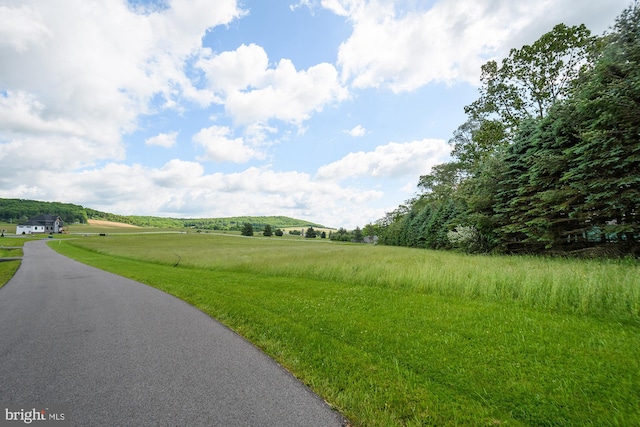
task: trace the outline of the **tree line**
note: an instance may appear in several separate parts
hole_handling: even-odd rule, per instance
[[[291,235],[301,236],[310,239],[320,238],[324,239],[328,237],[326,231],[317,231],[311,226],[304,230],[290,230],[287,232]],[[261,230],[262,235],[266,237],[276,236],[281,238],[284,234],[284,230],[277,228],[274,231],[271,225],[267,224]],[[254,236],[256,231],[260,232],[260,230],[257,230],[252,223],[245,222],[240,231],[242,236]]]
[[[482,65],[479,98],[465,108],[467,119],[451,137],[452,160],[436,166],[427,174],[420,177],[418,194],[376,222],[376,232],[383,244],[436,249],[458,248],[470,252],[540,253],[604,255],[640,255],[638,209],[640,198],[640,7],[635,3],[619,15],[610,32],[594,37],[584,25],[570,27],[560,23],[532,44],[512,51],[502,62],[490,61]]]
[[[18,199],[0,199],[0,221],[10,223],[18,224],[22,222],[26,222],[29,218],[42,214],[46,214],[60,216],[64,223],[86,223],[88,218],[87,212],[84,207],[78,205],[56,202],[46,202]]]
[[[248,221],[256,230],[262,230],[268,227],[286,228],[291,227],[323,227],[322,225],[303,220],[282,216],[250,216],[219,218],[204,218],[190,219],[155,217],[151,216],[120,215],[104,212],[74,204],[57,202],[49,202],[20,199],[6,199],[0,198],[0,222],[18,224],[26,221],[35,216],[42,214],[59,215],[65,224],[86,224],[90,219],[116,222],[144,227],[169,228],[190,228],[210,230],[241,231]]]

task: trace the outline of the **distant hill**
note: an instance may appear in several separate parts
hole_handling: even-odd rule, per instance
[[[25,221],[29,218],[41,214],[59,215],[66,224],[78,223],[85,224],[90,220],[103,220],[145,227],[170,228],[193,228],[213,230],[240,230],[245,222],[251,223],[256,230],[260,230],[269,224],[272,228],[309,227],[325,228],[320,224],[283,216],[245,216],[221,218],[203,218],[189,219],[167,218],[148,216],[126,216],[103,212],[73,204],[54,202],[47,202],[19,199],[0,199],[0,221],[4,222],[17,223]]]
[[[0,221],[15,223],[19,223],[25,221],[34,216],[42,214],[59,215],[65,223],[86,223],[88,219],[86,209],[79,205],[55,202],[46,202],[30,200],[16,199],[4,199],[0,198]]]

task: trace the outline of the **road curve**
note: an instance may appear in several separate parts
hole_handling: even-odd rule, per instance
[[[0,291],[0,405],[67,405],[69,409],[66,419],[74,426],[296,426],[340,426],[346,424],[343,418],[275,362],[239,336],[205,314],[180,300],[143,284],[84,265],[56,253],[42,241],[26,242],[22,264],[16,274]]]

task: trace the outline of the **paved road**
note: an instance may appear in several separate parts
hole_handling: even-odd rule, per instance
[[[236,334],[193,307],[167,294],[139,283],[89,267],[57,254],[41,240],[25,244],[23,261],[17,273],[0,291],[0,412],[8,405],[64,404],[69,406],[68,421],[79,426],[315,426],[323,427],[344,425],[343,419],[307,388],[269,358]]]

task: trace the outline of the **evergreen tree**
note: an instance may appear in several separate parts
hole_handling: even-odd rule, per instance
[[[584,195],[584,203],[576,209],[576,213],[580,220],[600,229],[605,240],[614,240],[638,252],[640,228],[638,213],[640,196],[640,6],[636,3],[621,14],[595,67],[578,82],[574,98],[571,104],[575,111],[573,118],[582,143],[567,152],[573,157],[576,166],[566,173],[562,180]]]
[[[562,176],[575,165],[567,152],[580,144],[580,140],[576,137],[566,116],[567,109],[562,105],[558,105],[545,119],[538,121],[535,132],[531,138],[530,166],[524,177],[524,185],[531,189],[532,193],[528,203],[528,210],[524,231],[528,236],[528,241],[543,243],[546,249],[557,249],[574,250],[584,246],[582,226],[575,216],[574,211],[583,201],[582,194],[562,181]]]
[[[254,229],[252,224],[247,222],[246,224],[245,222],[241,230],[241,235],[246,236],[253,236],[254,234]]]
[[[314,227],[310,227],[306,230],[305,235],[305,237],[308,238],[315,238],[317,237],[317,233],[316,232],[313,228]]]
[[[498,224],[498,218],[495,211],[497,194],[502,185],[501,178],[505,167],[504,156],[495,154],[486,158],[478,167],[475,174],[463,182],[458,193],[458,198],[461,212],[457,217],[458,225],[466,224],[472,226],[478,231],[482,248],[486,251],[492,251],[499,243],[496,231]]]
[[[640,200],[640,8],[637,2],[620,15],[611,34],[601,38],[592,37],[585,26],[570,27],[560,24],[533,44],[512,51],[500,64],[490,61],[482,67],[482,85],[479,99],[464,109],[469,119],[455,131],[452,141],[454,161],[433,167],[429,174],[421,176],[418,185],[422,193],[378,221],[380,243],[427,248],[449,248],[452,241],[447,234],[460,244],[462,234],[473,236],[473,250],[491,250],[496,247],[513,252],[572,251],[598,244],[618,243],[617,253],[640,254],[640,226],[638,218],[638,204]]]

